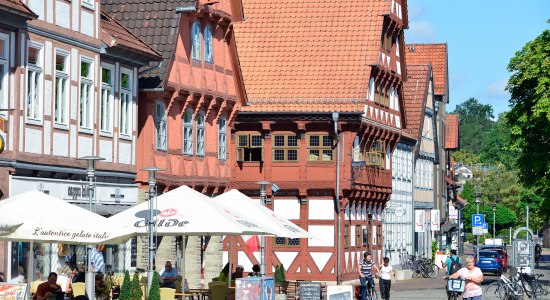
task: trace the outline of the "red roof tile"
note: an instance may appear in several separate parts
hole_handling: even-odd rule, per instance
[[[29,19],[35,19],[39,17],[27,7],[24,3],[19,0],[0,0],[0,10],[8,11],[16,14],[21,15]]]
[[[424,64],[431,64],[433,69],[434,91],[435,95],[448,95],[448,62],[447,43],[443,43],[439,44],[406,44],[406,62],[411,65]]]
[[[445,149],[452,149],[459,150],[459,114],[449,114],[445,116]]]
[[[389,13],[391,6],[391,0],[355,0],[344,3],[331,0],[318,0],[313,2],[308,0],[243,0],[245,22],[234,24],[236,45],[247,97],[252,106],[243,107],[243,111],[255,109],[262,103],[272,103],[262,107],[262,111],[316,111],[335,110],[325,99],[338,99],[339,103],[348,110],[363,111],[362,107],[355,103],[364,103],[372,65],[376,65],[380,47],[380,36],[383,25],[384,15]],[[287,99],[278,102],[272,99]]]
[[[403,98],[406,121],[406,130],[410,132],[416,139],[420,138],[424,116],[428,92],[430,75],[431,75],[431,65],[407,65],[407,77],[403,86],[403,90],[404,100]]]
[[[101,24],[100,22],[101,32],[100,37],[102,41],[110,47],[120,47],[132,50],[153,60],[160,60],[161,56],[149,46],[140,40],[138,37],[134,35],[115,20],[102,11],[101,16]]]

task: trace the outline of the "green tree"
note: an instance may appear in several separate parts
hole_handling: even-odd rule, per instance
[[[480,159],[483,163],[497,166],[502,165],[508,170],[513,170],[515,167],[518,154],[518,151],[514,150],[510,147],[511,141],[511,130],[505,119],[505,113],[499,115],[499,117],[490,130],[484,134],[482,144],[483,146],[480,155]]]
[[[136,271],[136,273],[134,273],[133,278],[131,282],[131,300],[138,300],[142,299],[143,295],[143,292],[141,288],[139,275]]]
[[[471,98],[466,101],[456,106],[456,107],[453,113],[460,115],[460,123],[459,127],[460,137],[460,150],[479,155],[482,149],[482,144],[480,141],[480,137],[484,136],[485,132],[490,131],[493,123],[493,110],[491,105],[481,104],[476,98]]]
[[[159,276],[157,272],[154,272],[150,290],[148,300],[160,300],[160,293]]]
[[[483,205],[491,206],[494,204],[502,204],[509,208],[515,209],[520,194],[524,189],[523,185],[519,182],[517,171],[508,171],[501,165],[485,172],[478,173],[479,180],[477,188],[482,194],[482,198],[481,200]]]
[[[126,271],[124,277],[123,283],[121,288],[121,292],[119,298],[121,300],[131,300],[131,286],[130,275],[128,271]]]
[[[550,145],[550,30],[546,29],[532,41],[528,42],[510,61],[507,69],[512,73],[506,88],[511,93],[510,105],[511,109],[506,116],[506,120],[511,128],[513,150],[519,151],[518,161],[517,165],[520,171],[520,177],[523,183],[542,197],[544,204],[540,210],[546,217],[550,216],[550,157],[549,153]]]
[[[451,155],[454,160],[456,163],[460,163],[470,168],[480,163],[480,156],[466,151],[456,151],[451,153]]]

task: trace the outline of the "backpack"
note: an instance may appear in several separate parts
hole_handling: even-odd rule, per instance
[[[461,263],[459,262],[460,260],[459,258],[455,260],[454,257],[450,256],[451,262],[449,271],[449,275],[451,275],[459,271],[462,267]]]

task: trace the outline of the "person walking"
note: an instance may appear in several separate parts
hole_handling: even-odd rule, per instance
[[[457,251],[455,250],[451,250],[446,260],[441,262],[443,268],[446,268],[446,275],[447,277],[459,271],[462,267],[462,262],[461,258],[457,255]],[[452,292],[448,291],[447,292],[447,296],[449,300],[451,299]]]
[[[482,300],[482,291],[481,284],[484,279],[482,271],[474,265],[474,257],[469,255],[466,259],[466,267],[461,269],[455,273],[449,276],[450,279],[456,279],[460,277],[464,278],[466,283],[462,297],[463,300]]]
[[[373,260],[372,260],[370,251],[366,251],[363,256],[364,258],[361,260],[359,260],[360,269],[359,270],[361,289],[360,295],[362,300],[366,300],[367,290],[369,287],[373,289],[375,288],[374,281],[372,274],[378,274],[379,272],[378,267],[375,265]]]
[[[380,283],[380,292],[382,300],[389,300],[390,298],[390,294],[391,284],[394,279],[395,274],[393,269],[391,265],[389,263],[389,258],[384,256],[383,260],[383,264],[380,268],[379,274],[380,278],[379,285]]]

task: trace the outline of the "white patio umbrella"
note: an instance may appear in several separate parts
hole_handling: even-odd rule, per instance
[[[132,233],[121,226],[110,221],[106,218],[60,199],[50,196],[38,191],[34,190],[0,201],[0,220],[8,219],[16,219],[23,223],[4,235],[0,235],[0,240],[23,242],[30,242],[30,249],[33,249],[34,242],[47,243],[82,244],[90,245],[95,244],[118,244],[126,241],[130,238]],[[33,255],[29,255],[28,269],[29,273],[29,290],[33,277]]]
[[[22,225],[22,221],[17,221],[12,218],[7,216],[3,216],[0,220],[0,236],[8,235],[9,234],[13,233],[16,229]]]

